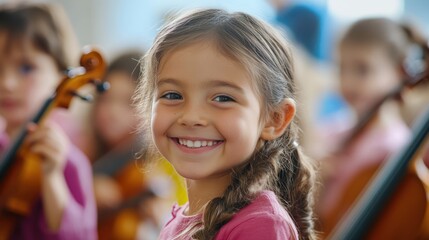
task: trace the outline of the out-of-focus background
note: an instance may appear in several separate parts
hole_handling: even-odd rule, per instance
[[[276,11],[271,3],[276,1],[258,0],[237,0],[233,1],[223,0],[158,0],[154,1],[144,0],[49,0],[53,2],[60,3],[66,10],[78,36],[81,44],[98,44],[110,56],[120,51],[131,47],[146,48],[150,45],[159,27],[170,14],[184,9],[216,7],[226,9],[230,11],[242,11],[252,14],[276,25]],[[332,45],[342,29],[352,22],[360,18],[375,16],[384,16],[412,21],[427,33],[429,29],[429,16],[425,10],[429,8],[429,2],[424,0],[380,0],[376,1],[366,0],[357,1],[351,0],[290,0],[290,2],[307,3],[320,7],[331,21],[332,29],[331,35]],[[19,2],[15,0],[0,0],[0,3],[9,2]]]
[[[157,31],[169,16],[187,9],[212,7],[225,9],[231,11],[241,11],[252,14],[269,22],[288,32],[288,38],[294,39],[288,28],[292,26],[292,32],[297,32],[300,36],[293,42],[297,45],[309,49],[308,45],[314,46],[309,51],[311,56],[325,67],[335,71],[336,52],[337,52],[336,44],[344,30],[352,23],[360,19],[370,17],[388,17],[399,21],[412,23],[420,31],[427,35],[429,34],[429,16],[425,10],[429,8],[429,2],[424,0],[363,0],[359,1],[351,0],[239,0],[232,1],[224,0],[159,0],[153,1],[141,0],[49,0],[63,5],[70,18],[81,45],[91,44],[99,46],[109,60],[125,50],[135,48],[144,50],[149,47],[155,36]],[[315,117],[323,120],[326,116],[344,107],[334,96],[323,97],[323,105],[319,106]],[[306,14],[287,12],[289,8],[295,4],[309,6],[318,19],[311,20]],[[313,36],[310,29],[305,29],[314,27],[314,20],[318,23],[321,32]],[[334,86],[336,75],[331,75],[327,81],[333,81]],[[315,38],[312,43],[308,38]],[[307,37],[307,41],[301,39]]]
[[[362,19],[383,17],[412,27],[426,39],[429,34],[429,0],[152,0],[50,0],[40,1],[0,0],[0,4],[26,2],[52,2],[63,6],[81,45],[96,45],[106,57],[108,64],[126,64],[134,69],[137,61],[150,46],[160,26],[172,16],[181,11],[197,8],[220,8],[230,11],[240,11],[255,15],[282,30],[293,47],[296,73],[298,113],[302,131],[300,142],[307,154],[318,163],[321,175],[327,179],[322,187],[335,189],[333,194],[327,190],[327,198],[317,202],[323,210],[318,212],[319,216],[329,215],[329,206],[339,206],[334,198],[348,191],[347,183],[352,182],[357,170],[370,163],[380,163],[399,148],[409,137],[409,129],[417,117],[429,104],[428,86],[402,93],[402,102],[392,101],[381,108],[370,128],[362,130],[362,136],[354,137],[357,142],[342,152],[337,150],[346,145],[344,140],[354,129],[356,122],[363,118],[373,104],[399,83],[394,78],[403,78],[400,72],[401,64],[391,61],[389,53],[384,46],[390,33],[402,28],[397,26],[374,38],[384,27],[374,31],[366,22],[362,28],[368,30],[368,38],[356,40],[352,33],[344,40],[343,35],[353,24]],[[103,207],[109,209],[128,204],[130,199],[135,202],[134,197],[144,190],[148,192],[144,204],[134,204],[141,218],[149,223],[140,224],[141,236],[151,236],[143,239],[155,239],[162,225],[169,216],[171,201],[186,202],[186,196],[182,180],[166,161],[148,171],[143,171],[146,181],[141,183],[142,172],[127,173],[129,169],[135,170],[134,160],[116,167],[114,159],[134,159],[133,152],[140,146],[129,139],[118,145],[112,140],[117,135],[128,134],[135,121],[130,99],[138,80],[129,78],[134,74],[122,75],[124,69],[110,71],[106,78],[112,84],[112,90],[98,99],[94,107],[84,103],[73,110],[86,117],[80,123],[83,134],[77,144],[89,157],[94,165],[94,183],[100,217]],[[136,191],[119,197],[119,188],[112,178],[120,179],[127,178],[123,185],[129,185],[132,180],[137,186]],[[121,101],[121,106],[114,110],[110,109],[114,101]],[[158,215],[153,209],[165,209],[166,214]],[[429,167],[429,150],[425,162]],[[398,134],[398,128],[404,129],[403,135]],[[426,226],[429,227],[429,213],[428,209]],[[132,54],[117,57],[132,50]],[[425,232],[429,237],[429,229],[425,227]],[[384,73],[393,79],[386,80]],[[112,131],[116,126],[119,133]],[[98,139],[102,144],[94,144]],[[117,174],[117,169],[125,169]],[[112,170],[112,174],[105,170]]]
[[[231,11],[241,11],[252,14],[269,22],[288,32],[288,38],[293,39],[294,44],[310,51],[310,56],[325,68],[335,67],[328,71],[335,70],[336,53],[337,51],[336,44],[343,31],[352,23],[360,19],[370,17],[387,17],[397,20],[411,23],[427,36],[429,32],[429,16],[425,10],[429,8],[429,2],[424,0],[381,0],[377,1],[367,0],[356,1],[352,0],[239,0],[232,1],[222,0],[128,0],[47,0],[62,5],[65,9],[82,46],[90,44],[100,47],[107,58],[111,59],[124,51],[131,49],[147,50],[155,36],[158,29],[165,21],[170,16],[184,10],[196,8],[221,8]],[[318,108],[316,115],[318,119],[342,109],[343,105],[337,101],[336,96],[328,96],[323,102],[328,101]],[[302,14],[300,8],[295,12],[288,12],[292,5],[303,5],[310,9],[304,9]],[[0,0],[0,3],[15,2],[20,2],[20,0]],[[294,39],[293,33],[298,33],[298,39]],[[333,74],[328,81],[335,82]],[[44,2],[40,0],[33,0],[33,2]],[[307,28],[318,28],[316,31]],[[288,27],[292,27],[291,31]]]

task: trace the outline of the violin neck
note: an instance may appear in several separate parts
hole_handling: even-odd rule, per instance
[[[10,148],[9,148],[0,160],[0,181],[4,177],[7,172],[7,171],[12,164],[18,151],[23,143],[25,138],[26,137],[28,133],[27,129],[27,125],[23,126],[21,131]],[[49,109],[51,109],[52,105],[54,101],[54,96],[53,96],[48,99],[45,102],[37,113],[31,121],[31,122],[35,123],[39,123],[43,120]]]
[[[31,122],[35,123],[37,124],[41,122],[48,113],[51,108],[53,108],[54,101],[55,99],[55,95],[53,95],[45,101],[41,108],[33,118]]]

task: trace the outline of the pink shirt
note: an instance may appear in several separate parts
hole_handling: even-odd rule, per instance
[[[260,240],[258,239],[275,240],[298,239],[298,234],[294,223],[290,216],[278,201],[276,195],[270,191],[263,191],[255,200],[235,214],[231,220],[220,229],[215,238],[217,240],[225,240],[229,239],[240,240]],[[184,215],[184,211],[187,207],[187,203],[183,207],[174,206],[172,212],[172,218],[164,227],[160,235],[159,240],[169,240],[173,239],[177,236],[192,223],[198,221],[201,215],[188,216]],[[179,239],[191,239],[190,235]]]
[[[60,239],[65,240],[69,239],[78,240],[80,239],[89,240],[97,239],[96,212],[96,207],[93,192],[91,167],[87,158],[79,149],[72,145],[69,152],[67,161],[65,165],[64,172],[65,179],[70,192],[71,196],[63,214],[60,229],[56,232],[52,232],[48,229],[43,210],[43,206],[41,201],[37,202],[30,215],[23,219],[11,239],[33,240],[40,239],[49,240]],[[0,132],[0,157],[4,154],[8,143],[7,137],[5,133]]]

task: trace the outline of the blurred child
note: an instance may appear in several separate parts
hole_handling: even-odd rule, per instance
[[[294,121],[295,110],[293,65],[289,47],[279,33],[264,22],[244,13],[228,13],[222,10],[208,9],[182,15],[162,28],[145,59],[145,72],[136,95],[138,101],[146,143],[153,142],[155,154],[159,153],[171,163],[179,174],[186,179],[189,202],[183,206],[173,208],[172,217],[161,232],[160,239],[314,239],[312,212],[312,195],[314,171],[307,158],[302,158],[297,141],[297,127]]]
[[[137,80],[139,76],[138,60],[143,54],[139,52],[131,52],[120,56],[112,62],[108,68],[105,78],[110,85],[110,89],[98,97],[94,110],[94,122],[92,123],[99,145],[99,157],[95,162],[93,167],[94,173],[94,187],[96,195],[96,200],[99,211],[99,237],[103,239],[108,237],[117,238],[122,237],[127,239],[136,238],[139,221],[137,212],[127,218],[134,221],[127,221],[127,224],[134,223],[131,233],[115,232],[115,225],[121,224],[116,219],[110,220],[114,216],[120,219],[124,209],[119,208],[113,215],[105,214],[107,210],[114,208],[124,202],[129,198],[136,196],[141,192],[147,192],[147,187],[144,181],[144,176],[135,164],[134,149],[137,134],[133,134],[137,122],[132,107],[132,95],[135,89]],[[135,210],[138,205],[134,206]]]
[[[17,136],[19,131],[24,127],[28,127],[29,133],[25,141],[32,145],[31,150],[34,154],[40,155],[42,160],[42,182],[40,198],[29,215],[20,220],[12,239],[96,239],[96,212],[92,186],[92,176],[88,159],[73,145],[59,123],[52,120],[43,125],[28,124],[29,120],[33,117],[47,98],[52,94],[59,83],[68,67],[77,65],[76,57],[79,53],[72,44],[71,28],[67,24],[63,10],[57,6],[45,4],[31,4],[33,5],[2,6],[0,10],[0,116],[5,120],[5,128],[0,135],[6,139],[0,146],[0,153],[4,153]]]
[[[363,119],[375,104],[401,84],[404,76],[402,66],[410,48],[415,42],[400,25],[391,20],[383,18],[373,18],[358,21],[347,30],[340,42],[339,47],[340,87],[343,96],[355,114],[357,119]],[[327,218],[337,220],[343,214],[345,209],[339,209],[339,206],[344,206],[345,193],[350,194],[349,184],[354,181],[360,172],[372,166],[378,166],[385,159],[405,144],[409,138],[410,132],[401,115],[398,101],[385,102],[376,112],[372,119],[348,145],[344,146],[340,144],[350,135],[351,131],[336,134],[335,125],[325,131],[330,133],[327,137],[329,146],[325,144],[327,148],[338,147],[342,148],[331,157],[322,162],[325,178],[323,182],[323,187],[321,199],[318,203],[317,207],[325,231],[329,231],[337,222],[328,222]]]
[[[110,90],[99,96],[95,105],[93,126],[95,130],[96,137],[100,145],[98,158],[93,165],[95,190],[99,216],[99,236],[102,240],[106,238],[117,239],[156,239],[164,221],[163,217],[167,211],[163,207],[165,200],[156,195],[160,191],[172,191],[168,184],[166,189],[154,189],[153,182],[158,182],[157,187],[164,187],[162,174],[158,172],[157,178],[149,175],[145,164],[136,164],[142,160],[136,160],[137,144],[137,135],[135,131],[137,127],[137,118],[133,108],[132,99],[140,73],[138,62],[144,53],[134,51],[122,55],[113,60],[107,71],[106,80],[110,85]]]
[[[294,42],[300,46],[315,60],[322,62],[326,62],[330,60],[331,45],[330,38],[330,24],[329,20],[328,9],[324,6],[315,2],[287,0],[269,0],[268,2],[273,6],[276,12],[276,21],[289,32]]]

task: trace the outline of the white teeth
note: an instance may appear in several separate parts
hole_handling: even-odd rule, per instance
[[[179,144],[186,146],[190,148],[198,148],[203,147],[216,145],[219,141],[205,141],[207,140],[202,141],[196,140],[198,141],[193,141],[179,138],[178,140]]]

